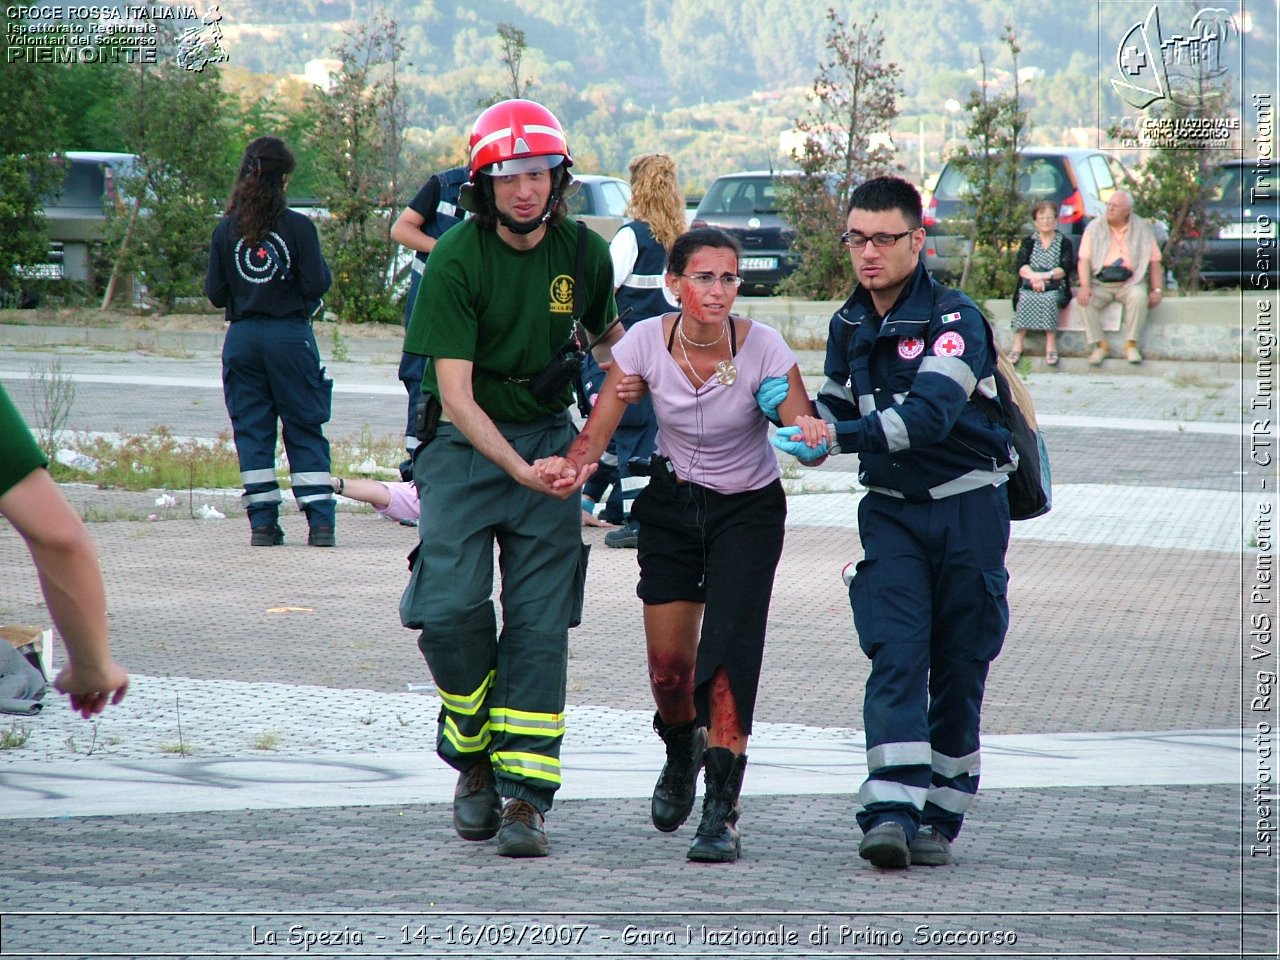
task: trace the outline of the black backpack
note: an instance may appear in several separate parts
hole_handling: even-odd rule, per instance
[[[1018,457],[1017,469],[1009,475],[1007,488],[1011,520],[1025,520],[1041,516],[1049,512],[1052,506],[1051,468],[1047,448],[1040,430],[1029,391],[1006,356],[996,347],[990,322],[983,313],[987,329],[987,342],[996,359],[994,374],[998,403],[975,391],[970,398],[988,418],[1006,427],[1010,432],[1012,445]],[[959,304],[940,303],[940,299],[955,292],[933,281],[935,310]]]
[[[995,378],[1000,410],[992,411],[995,405],[987,398],[975,393],[972,398],[992,418],[1006,426],[1010,432],[1012,445],[1018,456],[1017,469],[1009,476],[1008,485],[1010,520],[1025,520],[1041,516],[1049,512],[1052,506],[1051,466],[1046,445],[1038,424],[1029,392],[1009,360],[998,351]]]

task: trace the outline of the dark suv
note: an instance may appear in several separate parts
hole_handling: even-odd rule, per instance
[[[1208,209],[1211,226],[1205,244],[1201,268],[1201,280],[1207,285],[1222,285],[1274,289],[1280,279],[1280,265],[1277,260],[1277,220],[1280,216],[1272,179],[1267,181],[1268,191],[1264,197],[1251,190],[1253,165],[1250,161],[1232,160],[1221,163],[1212,174]],[[1189,257],[1193,240],[1187,240],[1179,252]]]
[[[698,205],[690,227],[711,226],[721,228],[738,239],[743,249],[738,271],[744,280],[744,291],[768,293],[796,268],[796,260],[790,251],[796,234],[779,216],[777,189],[781,177],[796,175],[792,172],[751,171],[720,176],[714,181]]]
[[[1133,191],[1134,179],[1118,160],[1104,152],[1092,149],[1061,147],[1028,147],[1019,154],[1018,188],[1028,207],[1045,198],[1058,204],[1058,229],[1070,239],[1075,251],[1088,221],[1104,213],[1107,198],[1117,189]],[[960,279],[969,244],[948,221],[963,220],[967,215],[967,198],[972,194],[972,186],[956,166],[949,161],[941,172],[931,200],[925,210],[924,225],[926,231],[925,264],[932,274],[942,282],[954,283]],[[1026,218],[1030,224],[1029,209]]]

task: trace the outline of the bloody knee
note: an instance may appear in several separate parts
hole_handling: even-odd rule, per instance
[[[652,691],[660,714],[669,722],[682,722],[684,713],[692,713],[693,671],[694,664],[673,656],[665,655],[650,655],[649,672]]]

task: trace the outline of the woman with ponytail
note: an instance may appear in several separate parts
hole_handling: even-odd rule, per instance
[[[295,502],[307,518],[310,546],[335,546],[335,505],[330,477],[330,447],[322,429],[331,414],[332,381],[326,377],[310,322],[333,278],[321,251],[318,234],[310,219],[286,206],[286,188],[296,160],[281,139],[267,136],[254,139],[246,148],[226,212],[214,231],[205,288],[212,305],[224,308],[228,326],[223,349],[224,397],[233,428],[253,546],[274,546],[284,543],[284,533],[278,522],[281,493],[274,473],[278,420],[281,424]]]

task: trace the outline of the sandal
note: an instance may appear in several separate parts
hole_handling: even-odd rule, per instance
[[[1018,350],[1013,350],[1008,355],[1008,359],[1010,363],[1016,365],[1020,360],[1022,356],[1022,351]]]
[[[1045,361],[1046,365],[1052,367],[1057,366],[1059,359],[1058,353],[1054,351],[1048,351],[1045,356]]]

